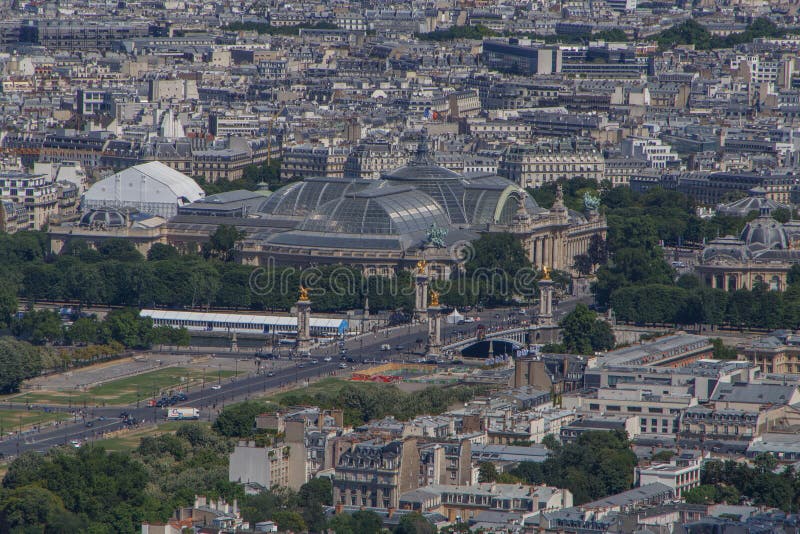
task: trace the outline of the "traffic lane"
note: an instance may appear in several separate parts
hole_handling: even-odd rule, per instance
[[[147,406],[133,407],[119,407],[94,408],[97,418],[91,419],[93,426],[87,427],[83,419],[79,422],[65,422],[52,429],[26,435],[10,437],[0,443],[0,452],[7,457],[29,450],[45,450],[58,445],[67,445],[73,440],[99,439],[102,434],[122,429],[127,426],[119,416],[124,411],[138,423],[149,421],[160,422],[165,420],[168,407],[160,408]],[[203,390],[193,391],[187,401],[176,403],[175,406],[186,407],[201,407],[201,420],[215,419],[216,413],[212,407],[216,404],[220,408],[226,402],[236,402],[247,396],[319,376],[349,372],[350,366],[346,369],[339,369],[339,363],[331,363],[285,368],[275,372],[275,376],[257,375],[241,379],[222,385],[217,391],[208,387]],[[106,417],[105,421],[100,421],[98,417]]]
[[[96,439],[101,434],[117,430],[125,426],[121,419],[115,418],[94,424],[91,428],[86,427],[84,422],[72,423],[63,423],[54,429],[45,431],[28,433],[21,436],[12,437],[0,442],[0,452],[7,457],[29,450],[46,450],[54,446],[67,444],[76,439],[82,442],[88,439]]]

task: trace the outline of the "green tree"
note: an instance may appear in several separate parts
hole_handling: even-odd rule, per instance
[[[671,450],[662,450],[654,454],[651,458],[653,462],[669,462],[675,454],[675,452]]]
[[[0,531],[7,532],[43,532],[55,534],[65,534],[84,530],[86,524],[65,509],[64,505],[60,498],[51,491],[37,486],[31,485],[0,493]]]
[[[0,328],[4,328],[10,326],[14,317],[18,310],[17,287],[13,284],[0,284]]]
[[[579,254],[574,257],[574,267],[581,275],[586,276],[592,272],[593,266],[592,262],[588,254]]]
[[[791,216],[791,211],[786,208],[779,208],[774,210],[770,214],[772,218],[781,223],[786,223],[790,220]]]
[[[103,328],[104,334],[108,339],[117,341],[126,347],[138,349],[145,349],[150,347],[153,341],[154,335],[152,319],[148,317],[141,317],[136,309],[122,309],[120,310],[114,310],[107,315],[103,323]]]
[[[67,339],[74,344],[89,344],[94,343],[99,339],[101,328],[101,324],[97,321],[96,317],[81,317],[74,321],[72,325],[67,328]]]
[[[735,347],[726,346],[721,338],[715,338],[711,340],[714,348],[713,354],[715,359],[726,360],[733,360],[737,359],[737,352]]]
[[[547,459],[542,463],[522,462],[509,473],[531,484],[545,484],[568,488],[573,494],[576,505],[632,488],[633,472],[637,462],[636,456],[630,449],[630,444],[625,433],[620,431],[604,432],[593,431],[582,434],[576,443],[567,444],[551,451]]]
[[[124,262],[136,262],[143,261],[144,257],[135,247],[132,241],[120,238],[106,239],[96,248],[102,256]]]
[[[435,41],[446,41],[460,39],[469,39],[480,40],[486,37],[498,36],[494,31],[482,25],[477,25],[469,25],[453,26],[444,30],[437,30],[427,33],[416,33],[415,37],[422,40]]]
[[[787,281],[789,285],[794,285],[800,283],[800,264],[795,263],[791,267],[787,275]]]
[[[272,518],[278,526],[281,531],[291,531],[300,532],[306,530],[307,526],[301,514],[295,511],[281,510],[273,514]]]
[[[546,434],[542,440],[542,444],[549,450],[553,451],[557,451],[561,449],[561,443],[555,435],[551,434]]]
[[[37,345],[48,343],[58,342],[62,340],[64,336],[64,330],[60,319],[57,312],[47,310],[32,310],[27,312],[20,318],[13,321],[11,330],[14,336]]]
[[[311,502],[315,501],[327,506],[332,505],[333,493],[333,487],[330,479],[326,477],[317,477],[302,485],[299,490],[299,497],[302,502]]]
[[[495,482],[498,477],[498,473],[495,465],[491,462],[484,462],[479,465],[479,482],[485,483],[486,482]]]
[[[236,228],[235,226],[222,224],[218,226],[216,230],[211,234],[208,242],[203,244],[203,255],[207,258],[213,257],[225,262],[234,260],[234,253],[238,242],[245,238],[245,233]]]
[[[437,530],[434,525],[418,512],[413,512],[402,517],[397,527],[393,530],[393,534],[436,534]]]
[[[516,292],[533,292],[533,288],[516,287],[515,280],[518,272],[531,266],[520,240],[511,234],[502,234],[483,234],[476,240],[472,242],[472,250],[465,266],[466,274],[472,286],[472,291],[476,293],[478,301],[489,304],[509,302]]]
[[[591,262],[594,265],[600,265],[605,264],[608,260],[608,250],[606,241],[599,235],[593,234],[590,240],[587,252]]]
[[[215,431],[224,436],[229,437],[249,437],[253,435],[255,431],[255,417],[267,410],[267,406],[259,402],[250,401],[226,406],[219,415],[215,421],[213,427]]]
[[[575,309],[564,317],[559,323],[562,329],[563,344],[569,352],[579,354],[591,354],[596,351],[606,350],[614,347],[614,338],[608,323],[599,319],[596,313],[588,309],[586,305],[581,303],[577,305]]]
[[[704,484],[686,491],[683,494],[684,501],[688,504],[712,504],[716,502],[717,491],[715,486]]]
[[[246,496],[242,504],[242,514],[244,519],[252,524],[263,521],[270,520],[274,520],[274,514],[282,510],[297,509],[299,505],[298,497],[296,493],[289,488],[282,488],[276,487],[258,494]]]
[[[23,380],[37,376],[42,372],[42,356],[38,349],[24,342],[15,340],[4,336],[0,341],[0,393],[12,393],[17,391]]]
[[[155,261],[170,260],[178,258],[180,254],[174,246],[160,243],[156,243],[148,250],[147,257],[147,261]]]

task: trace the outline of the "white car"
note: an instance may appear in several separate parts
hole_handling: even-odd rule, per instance
[[[333,359],[329,356],[327,356],[323,358],[323,361],[327,362],[331,362],[332,360]]]
[[[316,359],[312,359],[310,363],[313,364],[318,364],[318,360]]]
[[[340,369],[346,369],[348,367],[347,364],[343,363],[342,362],[339,366]]]
[[[76,448],[80,448],[81,444],[80,440],[76,439],[74,439],[70,441],[71,445]]]
[[[221,385],[214,385],[210,387],[212,388],[210,389],[215,390],[219,390],[221,389]]]

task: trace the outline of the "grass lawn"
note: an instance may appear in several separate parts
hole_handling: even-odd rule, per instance
[[[0,412],[0,428],[5,432],[19,429],[20,425],[24,429],[34,425],[57,420],[63,420],[68,418],[70,414],[58,412],[53,412],[47,413],[42,411],[30,410],[8,410],[2,409]]]
[[[181,425],[188,424],[199,424],[207,427],[211,424],[207,422],[189,421],[168,421],[153,427],[152,425],[127,432],[114,437],[95,441],[94,446],[101,446],[110,451],[118,451],[125,452],[134,450],[139,444],[141,439],[145,437],[156,436],[167,433],[174,433]]]
[[[200,383],[203,376],[202,370],[179,367],[170,367],[152,371],[145,373],[116,380],[91,388],[87,391],[39,391],[27,393],[14,397],[12,402],[17,403],[75,405],[127,405],[136,403],[137,398],[146,399],[170,390],[183,388]],[[234,375],[234,371],[225,370],[220,372],[207,375],[207,380],[216,379],[218,375],[225,379]]]
[[[298,392],[313,395],[320,393],[337,394],[345,385],[351,385],[357,387],[367,387],[385,385],[387,384],[379,384],[363,382],[356,382],[339,378],[325,378],[311,384],[307,387],[303,386],[271,396],[264,400],[280,403],[281,400],[291,394]]]

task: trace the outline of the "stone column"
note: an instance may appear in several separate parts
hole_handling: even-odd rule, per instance
[[[441,337],[441,307],[437,305],[435,306],[427,307],[428,327],[428,339],[426,349],[426,358],[437,359],[441,356],[441,348],[442,344]]]
[[[552,296],[554,288],[554,282],[548,278],[539,281],[538,284],[540,292],[540,300],[539,313],[537,319],[537,323],[540,325],[553,325],[552,304]]]
[[[423,273],[417,272],[415,279],[415,297],[414,320],[421,323],[427,319],[428,297],[428,278],[427,273],[421,272]]]
[[[311,346],[310,325],[311,301],[302,293],[300,299],[296,302],[297,318],[297,353],[306,355],[310,353]]]
[[[547,265],[551,263],[549,256],[549,247],[548,238],[543,238],[542,243],[542,257],[541,264],[542,266]]]

